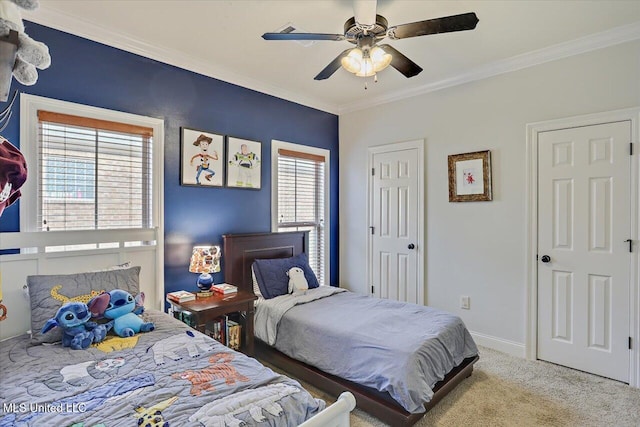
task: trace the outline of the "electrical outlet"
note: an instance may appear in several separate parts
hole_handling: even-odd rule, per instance
[[[460,299],[460,308],[463,309],[469,310],[470,308],[470,297],[468,296],[461,296]]]

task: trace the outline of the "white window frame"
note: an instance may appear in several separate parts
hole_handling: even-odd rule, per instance
[[[28,166],[31,174],[37,173],[38,156],[38,110],[43,110],[96,119],[130,124],[153,129],[152,148],[153,157],[152,162],[152,201],[151,228],[157,228],[163,230],[164,162],[164,120],[150,117],[127,113],[26,94],[20,94],[20,149],[24,155]],[[37,218],[38,206],[37,190],[38,180],[35,175],[26,181],[21,190],[23,195],[20,201],[20,232],[38,232],[38,222]]]
[[[271,180],[272,184],[271,199],[271,226],[272,232],[278,232],[278,155],[278,150],[282,149],[322,156],[326,159],[324,164],[325,180],[324,195],[325,199],[324,216],[324,235],[325,247],[324,251],[325,267],[324,269],[325,285],[331,285],[330,266],[330,250],[331,246],[330,235],[331,226],[330,215],[330,150],[313,147],[277,140],[271,140]]]

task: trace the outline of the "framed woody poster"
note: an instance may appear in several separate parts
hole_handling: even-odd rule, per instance
[[[181,147],[180,184],[207,187],[222,187],[224,183],[224,135],[182,127],[181,132]]]

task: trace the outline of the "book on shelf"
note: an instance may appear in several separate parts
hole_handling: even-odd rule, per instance
[[[220,283],[222,284],[213,285],[210,289],[217,293],[225,295],[228,294],[235,293],[239,290],[236,286],[225,283]]]
[[[241,326],[236,322],[227,318],[226,324],[227,328],[226,341],[226,345],[232,349],[236,350],[240,350],[240,335]]]
[[[222,344],[227,346],[232,349],[239,350],[241,345],[240,337],[241,335],[241,326],[238,322],[231,319],[226,314],[225,316],[221,316],[213,320],[206,325],[205,333]]]
[[[182,290],[180,291],[171,292],[167,293],[167,298],[172,301],[174,301],[180,303],[195,300],[196,296],[192,293],[187,291]]]

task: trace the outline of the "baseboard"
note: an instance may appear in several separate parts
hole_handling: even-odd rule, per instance
[[[470,331],[471,334],[476,344],[486,347],[520,358],[526,358],[525,344],[519,343],[488,335]]]

